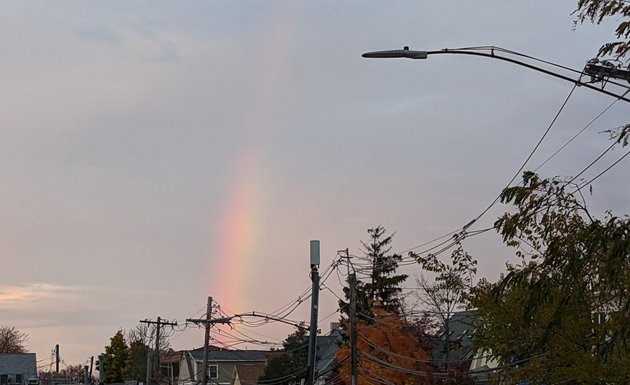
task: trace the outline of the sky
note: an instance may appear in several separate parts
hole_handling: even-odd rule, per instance
[[[321,271],[328,267],[343,248],[358,256],[369,229],[381,225],[394,234],[393,251],[403,252],[460,228],[486,208],[522,165],[568,96],[573,84],[522,67],[492,59],[452,55],[434,55],[423,61],[363,59],[362,52],[409,47],[420,50],[495,45],[580,70],[612,36],[612,23],[573,25],[576,1],[371,1],[111,1],[103,2],[59,1],[52,7],[33,1],[0,3],[0,252],[3,279],[0,283],[0,325],[13,326],[28,334],[27,346],[43,369],[49,369],[52,348],[59,343],[63,364],[80,364],[102,352],[118,329],[131,330],[142,320],[160,318],[179,322],[170,339],[173,349],[191,349],[203,345],[203,332],[194,326],[184,327],[186,318],[203,316],[208,295],[227,313],[273,312],[290,303],[301,303],[288,318],[308,321],[309,305],[303,295],[310,287],[309,240],[321,241]],[[628,105],[620,101],[538,172],[544,177],[575,175],[611,144],[604,131],[627,123]],[[615,100],[579,86],[527,166],[534,169]],[[608,208],[620,216],[630,212],[627,159],[594,181],[588,207],[600,217]],[[479,275],[494,281],[514,257],[493,231],[464,240],[464,246],[479,262]],[[343,277],[333,271],[322,290],[319,317],[323,333],[334,320]],[[282,341],[293,327],[270,322],[255,328],[237,324],[231,332],[271,342]],[[625,153],[617,147],[582,176],[591,179]],[[495,205],[470,230],[487,228],[508,206]],[[420,268],[405,265],[409,289]],[[251,342],[238,348],[261,348]]]

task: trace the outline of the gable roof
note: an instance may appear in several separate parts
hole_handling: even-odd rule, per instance
[[[474,323],[477,317],[474,311],[462,311],[455,312],[447,322],[449,336],[446,335],[446,328],[442,327],[438,341],[432,352],[434,362],[440,365],[446,362],[463,361],[472,359],[472,334],[474,330]],[[448,354],[447,358],[446,340],[450,341]]]
[[[264,374],[266,365],[263,363],[256,363],[252,364],[234,364],[234,372],[232,377],[232,381],[233,385],[237,379],[239,383],[243,385],[251,385],[256,384],[259,378]]]
[[[34,353],[0,353],[0,374],[12,374],[33,375],[37,375],[36,354]]]
[[[319,374],[329,372],[335,359],[336,353],[337,350],[342,341],[342,337],[339,329],[335,329],[328,336],[317,336],[317,353],[316,370]]]
[[[208,350],[208,360],[215,362],[219,361],[232,362],[244,361],[253,362],[266,362],[265,352],[256,350]],[[203,361],[203,349],[196,349],[189,352],[195,361]]]

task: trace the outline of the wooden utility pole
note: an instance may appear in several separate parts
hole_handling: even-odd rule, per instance
[[[160,384],[161,376],[160,364],[159,349],[160,329],[162,325],[169,326],[176,326],[178,322],[170,322],[162,319],[158,315],[157,321],[147,320],[142,320],[138,322],[145,323],[150,325],[152,324],[156,325],[156,340],[155,345],[156,363],[157,371],[156,380],[157,384]],[[146,384],[149,385],[151,384]]]
[[[55,369],[55,373],[57,374],[59,373],[60,355],[60,351],[59,344],[56,344],[55,347],[55,362],[56,364]]]
[[[344,253],[347,260],[348,281],[349,299],[349,315],[350,341],[350,345],[351,385],[357,385],[357,351],[356,308],[357,297],[356,296],[356,275],[353,268],[351,274],[351,262],[348,247],[344,250],[338,251]]]
[[[351,330],[350,338],[351,348],[351,385],[357,385],[357,333],[356,310],[356,277],[355,273],[349,274],[350,292],[350,319],[349,319]]]
[[[212,306],[213,298],[208,296],[207,303],[206,319],[186,319],[186,322],[191,322],[197,324],[204,324],[205,328],[204,342],[203,351],[203,361],[202,376],[201,385],[207,385],[208,375],[208,354],[210,342],[210,328],[212,324],[219,323],[228,323],[231,321],[231,317],[226,318],[222,318],[212,319]]]

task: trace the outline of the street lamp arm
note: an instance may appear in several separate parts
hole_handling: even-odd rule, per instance
[[[504,61],[534,70],[538,72],[570,82],[578,86],[582,86],[618,99],[630,103],[630,99],[625,97],[595,86],[589,83],[582,82],[580,79],[574,79],[564,75],[515,59],[495,54],[493,50],[491,53],[459,49],[447,49],[432,51],[420,51],[410,50],[407,46],[401,50],[379,51],[363,53],[363,58],[399,58],[422,59],[426,59],[431,55],[448,54],[467,55],[483,57]]]
[[[582,86],[593,90],[619,99],[630,103],[630,99],[625,97],[595,86],[589,83],[582,82],[580,79],[574,79],[564,75],[556,73],[546,69],[527,63],[514,59],[503,56],[497,55],[493,53],[477,52],[465,50],[449,50],[432,51],[426,51],[427,55],[448,54],[468,55],[485,57],[505,61],[543,73],[553,77],[568,81],[577,85],[578,86]]]

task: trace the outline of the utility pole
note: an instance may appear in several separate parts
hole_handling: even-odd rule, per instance
[[[90,361],[89,374],[90,382],[91,382],[93,370],[94,358],[94,356],[91,356]]]
[[[205,323],[204,343],[203,350],[203,359],[204,357],[203,366],[202,374],[203,373],[202,385],[206,385],[208,377],[208,356],[210,337],[210,325],[207,321]],[[212,319],[212,305],[213,299],[210,295],[207,299],[207,304],[206,321]]]
[[[308,370],[306,378],[306,385],[314,385],[316,378],[316,356],[317,330],[319,294],[319,276],[318,267],[320,263],[320,244],[318,240],[310,240],[310,260],[312,285],[311,306],[310,331],[309,339],[308,362]]]
[[[59,373],[60,355],[60,351],[59,344],[56,344],[55,347],[55,356],[56,368],[55,373],[57,374]]]
[[[350,321],[349,319],[351,330],[350,340],[351,346],[351,385],[357,385],[357,333],[356,324],[357,326],[356,317],[356,276],[354,272],[349,275],[350,287]]]
[[[207,310],[205,319],[186,319],[186,322],[191,322],[197,324],[204,324],[205,328],[204,342],[203,351],[203,362],[202,375],[203,377],[201,383],[203,385],[207,385],[208,375],[208,355],[210,340],[210,328],[212,324],[219,323],[228,323],[231,321],[231,317],[226,318],[222,318],[212,319],[212,306],[213,298],[208,296],[207,303]]]
[[[138,321],[141,323],[150,324],[148,325],[155,324],[156,326],[156,337],[155,348],[157,373],[156,377],[156,381],[158,385],[159,385],[161,379],[160,376],[161,375],[160,370],[159,344],[160,336],[160,329],[162,325],[169,326],[176,326],[178,322],[170,322],[162,319],[158,316],[157,321],[145,320]],[[149,385],[151,384],[146,384]]]
[[[338,251],[345,253],[345,257],[347,260],[348,282],[349,296],[349,316],[350,338],[350,354],[351,376],[351,385],[357,385],[357,345],[356,314],[356,304],[357,300],[356,293],[356,276],[354,269],[350,270],[351,263],[348,247],[347,249]]]

